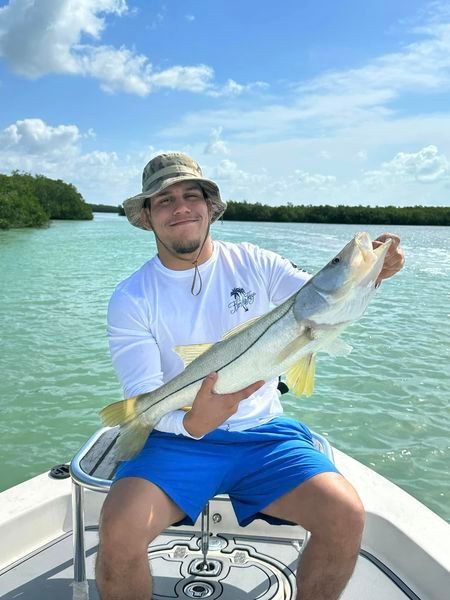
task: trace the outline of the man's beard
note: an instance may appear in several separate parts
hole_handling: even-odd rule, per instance
[[[172,244],[172,249],[175,253],[180,254],[190,254],[198,250],[199,250],[201,244],[201,240],[178,240]]]

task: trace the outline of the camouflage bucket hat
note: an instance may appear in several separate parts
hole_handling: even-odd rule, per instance
[[[165,153],[157,156],[149,161],[144,169],[142,179],[142,193],[124,201],[123,206],[126,215],[130,223],[135,226],[144,229],[141,220],[141,210],[146,199],[150,198],[173,184],[183,181],[194,181],[200,184],[211,204],[211,224],[222,215],[226,208],[226,204],[221,198],[218,186],[212,181],[203,177],[202,171],[198,163],[185,154],[181,153]]]

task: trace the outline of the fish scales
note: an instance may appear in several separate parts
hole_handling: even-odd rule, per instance
[[[268,338],[275,340],[282,329],[287,330],[284,324],[284,319],[291,317],[291,322],[296,322],[291,309],[295,300],[295,296],[289,298],[282,304],[266,315],[268,319],[260,320],[231,337],[217,343],[191,363],[190,367],[196,367],[196,378],[192,379],[192,370],[186,369],[171,380],[153,392],[151,406],[139,413],[149,425],[161,417],[159,407],[166,399],[170,398],[170,410],[174,410],[192,402],[201,386],[202,382],[211,372],[216,371],[219,375],[215,391],[219,393],[231,393],[249,385],[258,379],[256,370],[267,377],[267,364],[263,356],[276,353],[276,348],[268,344]],[[244,355],[254,368],[242,370],[239,361]],[[151,407],[152,413],[149,419],[144,415]],[[288,336],[293,339],[296,337],[296,329]],[[283,338],[278,337],[278,345],[282,342]],[[165,407],[162,415],[168,411]],[[270,377],[277,377],[276,372]]]

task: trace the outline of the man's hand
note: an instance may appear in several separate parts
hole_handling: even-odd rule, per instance
[[[264,385],[265,381],[258,381],[248,386],[242,390],[228,394],[217,394],[212,390],[219,376],[214,372],[205,378],[200,389],[197,394],[191,409],[184,417],[183,424],[187,432],[194,437],[201,437],[214,430],[231,416],[236,413],[239,403],[251,395]]]
[[[400,242],[400,238],[398,235],[390,233],[384,233],[376,238],[372,243],[374,249],[378,247],[388,239],[392,239],[392,243],[387,252],[382,269],[377,280],[377,284],[379,283],[384,279],[391,277],[403,268],[405,261],[404,252],[399,246]]]

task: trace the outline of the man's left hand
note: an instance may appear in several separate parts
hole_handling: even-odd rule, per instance
[[[378,283],[387,278],[391,277],[403,268],[405,261],[404,253],[400,246],[400,238],[398,235],[390,233],[385,233],[377,237],[372,243],[374,249],[376,248],[389,239],[393,240],[386,254],[382,269],[378,277],[377,282]]]

